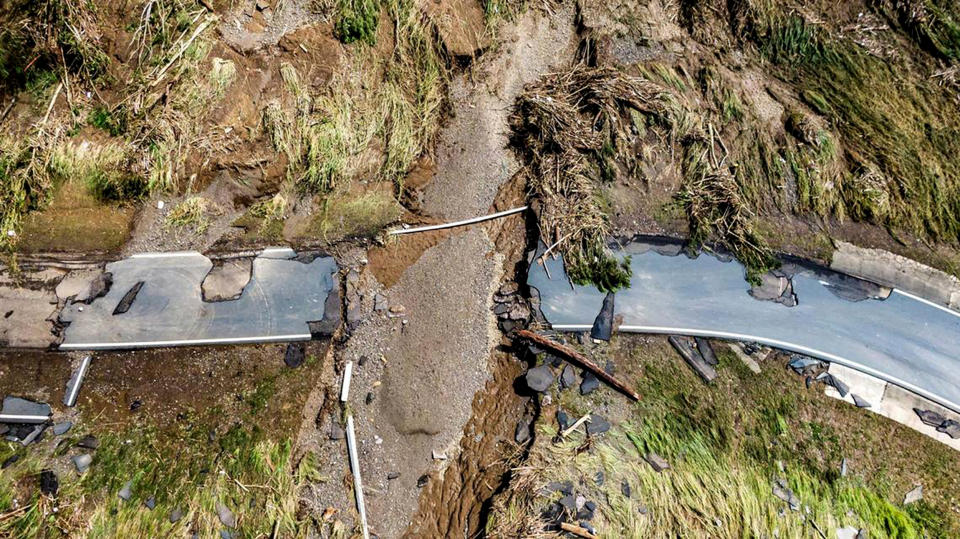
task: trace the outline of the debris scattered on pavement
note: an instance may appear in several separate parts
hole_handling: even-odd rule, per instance
[[[923,423],[929,426],[938,427],[942,425],[947,419],[941,414],[931,410],[925,410],[918,408],[913,409]]]
[[[582,367],[588,370],[598,377],[634,400],[639,400],[640,396],[622,382],[614,377],[608,374],[596,364],[585,356],[574,350],[566,346],[555,342],[543,336],[528,330],[520,330],[517,335],[540,346],[579,364]]]
[[[601,309],[594,321],[590,334],[591,338],[605,341],[609,341],[612,335],[614,311],[614,300],[615,294],[612,292],[608,292],[603,300]]]
[[[89,367],[91,360],[91,356],[85,356],[81,362],[79,367],[71,376],[67,384],[63,400],[63,404],[68,407],[74,406],[84,377]]]
[[[797,305],[797,298],[793,290],[792,281],[788,275],[777,270],[760,275],[760,283],[752,286],[749,293],[754,299],[779,303],[787,307],[793,307]]]
[[[688,364],[706,383],[710,383],[716,378],[717,374],[715,369],[707,363],[701,354],[693,345],[693,340],[687,337],[672,335],[668,337],[668,341]]]
[[[144,281],[139,281],[125,293],[113,311],[112,315],[117,315],[126,313],[129,310],[145,283]]]
[[[858,395],[851,393],[851,396],[853,400],[855,405],[859,408],[867,408],[871,407],[871,403],[870,403]]]
[[[4,398],[2,408],[0,411],[0,422],[7,423],[22,423],[26,424],[35,423],[44,423],[48,421],[52,411],[49,404],[35,402],[30,400],[17,397],[8,396]]]
[[[951,420],[945,420],[941,425],[937,427],[936,431],[949,435],[952,439],[956,439],[960,438],[960,425],[957,421]]]
[[[903,505],[907,505],[923,500],[923,492],[922,485],[918,485],[918,486],[908,492],[905,496],[903,501]]]

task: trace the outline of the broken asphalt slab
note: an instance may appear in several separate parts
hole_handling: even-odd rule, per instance
[[[312,336],[310,323],[339,317],[339,305],[332,306],[327,300],[336,290],[337,265],[331,257],[318,257],[308,262],[295,259],[296,253],[289,249],[266,249],[253,260],[251,276],[237,300],[204,302],[201,286],[213,266],[211,260],[197,252],[141,254],[108,264],[106,269],[113,277],[113,284],[106,294],[85,306],[74,304],[65,306],[59,319],[67,324],[61,349],[72,350],[122,349],[167,346],[309,340]]]

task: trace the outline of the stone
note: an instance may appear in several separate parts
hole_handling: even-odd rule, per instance
[[[576,375],[574,367],[568,364],[563,368],[560,379],[561,388],[566,388],[573,387],[576,383]]]
[[[125,501],[129,501],[132,496],[132,485],[133,483],[131,479],[124,484],[123,488],[119,491],[118,496]]]
[[[219,532],[220,539],[233,539],[233,534],[228,530],[224,529]]]
[[[218,503],[216,507],[218,518],[223,525],[229,528],[236,528],[236,518],[233,512],[222,503]]]
[[[421,488],[427,485],[431,477],[427,474],[422,474],[418,479],[416,484],[417,488]]]
[[[556,417],[560,431],[565,430],[570,427],[571,423],[570,419],[567,413],[561,409],[557,410]]]
[[[565,495],[572,495],[573,491],[573,483],[570,481],[559,482],[557,481],[550,481],[544,488],[547,494],[555,492],[561,493]]]
[[[511,308],[511,305],[505,303],[501,303],[496,305],[493,309],[493,313],[498,316],[504,317],[508,316],[508,314]]]
[[[3,461],[0,465],[0,469],[5,469],[12,465],[18,461],[19,461],[22,455],[18,453],[15,453]]]
[[[395,472],[388,472],[387,476],[387,480],[394,480],[400,477],[401,473],[393,471]]]
[[[599,379],[592,373],[588,371],[584,371],[583,377],[582,381],[580,385],[580,391],[581,395],[586,395],[592,392],[598,388],[600,384]]]
[[[917,408],[913,409],[923,423],[929,426],[938,427],[942,425],[947,419],[941,414],[931,410],[925,410]]]
[[[946,420],[938,428],[937,426],[937,431],[949,435],[952,439],[956,439],[960,438],[960,425],[957,421],[951,420]]]
[[[517,302],[509,311],[509,319],[516,321],[524,321],[530,319],[530,309],[525,303],[521,302]]]
[[[341,440],[345,438],[345,432],[343,428],[338,424],[334,421],[331,421],[330,429],[328,435],[329,439],[334,440]]]
[[[373,392],[368,392],[365,397],[365,404],[369,405],[375,400],[375,396]]]
[[[599,415],[595,414],[591,414],[590,420],[587,424],[586,429],[588,435],[592,435],[601,434],[608,431],[610,428],[610,424],[606,419]]]
[[[646,454],[644,458],[648,463],[656,472],[660,473],[670,468],[669,463],[662,457],[656,453],[651,452]]]
[[[149,497],[145,502],[145,506],[150,510],[154,509],[156,505],[156,502],[155,497]]]
[[[577,510],[575,497],[571,493],[559,499],[560,504],[568,514],[572,515],[576,514]]]
[[[52,412],[49,404],[37,402],[17,397],[8,396],[3,399],[2,409],[0,413],[7,415],[21,415],[44,416],[50,416]]]
[[[138,294],[144,285],[144,281],[139,281],[130,288],[124,295],[118,303],[112,313],[114,316],[125,313],[130,309]]]
[[[816,359],[795,354],[791,356],[791,360],[788,362],[788,366],[798,374],[801,374],[810,369],[817,366],[822,362]]]
[[[580,521],[579,523],[580,527],[585,529],[588,533],[596,535],[596,531],[594,527],[588,522],[584,521]],[[585,519],[588,520],[590,519]]]
[[[142,407],[142,401],[139,399],[135,399],[130,405],[130,407],[129,407],[131,411],[136,411]]]
[[[701,355],[706,363],[713,367],[718,366],[718,360],[714,350],[708,339],[701,337],[695,337],[695,342],[698,350],[700,351]]]
[[[517,424],[515,430],[515,441],[519,444],[523,444],[530,440],[530,423],[525,419],[521,419]]]
[[[52,428],[53,433],[58,436],[62,435],[69,431],[73,425],[71,421],[66,421],[55,424]]]
[[[577,511],[581,510],[584,506],[587,500],[586,499],[582,494],[578,494],[575,499],[575,504]]]
[[[800,510],[800,502],[792,490],[787,487],[784,481],[779,479],[773,482],[772,491],[773,495],[787,503],[791,510],[798,511]]]
[[[498,293],[502,296],[507,296],[512,295],[517,293],[519,289],[519,284],[510,280],[509,282],[505,283],[499,288]]]
[[[849,392],[849,386],[831,374],[829,374],[826,379],[827,383],[833,386],[837,390],[841,397],[846,397]]]
[[[848,463],[846,458],[843,458],[841,462],[840,475],[841,477],[845,477],[847,475],[848,471]]]
[[[175,523],[182,519],[185,514],[181,508],[177,507],[172,510],[169,516],[169,520],[171,523]]]
[[[40,477],[40,489],[43,494],[51,496],[56,496],[59,488],[59,480],[53,470],[47,469],[41,472]]]
[[[548,365],[541,365],[528,370],[525,375],[525,379],[528,387],[532,390],[538,392],[543,392],[549,389],[555,380],[553,372]]]
[[[297,342],[295,343],[291,343],[287,345],[284,356],[284,362],[287,367],[296,368],[303,364],[305,357],[305,345],[301,342]]]
[[[88,454],[81,454],[73,457],[72,458],[73,463],[78,472],[82,474],[87,470],[92,462],[92,456]]]
[[[621,493],[622,493],[624,497],[629,498],[631,497],[632,491],[629,483],[625,480],[621,482]]]
[[[72,272],[59,282],[55,290],[57,298],[62,301],[70,300],[75,303],[87,303],[106,294],[112,284],[112,274],[97,270],[95,271],[80,271]]]
[[[906,494],[902,505],[908,505],[923,500],[923,494],[922,485],[919,485],[913,489]]]
[[[604,298],[600,311],[596,317],[590,332],[590,338],[606,341],[609,341],[612,335],[614,312],[614,300],[615,294],[609,291]]]
[[[605,480],[605,475],[603,471],[604,470],[600,470],[595,474],[594,481],[597,486],[602,486]]]
[[[387,297],[383,294],[377,293],[374,297],[374,311],[381,312],[389,309],[389,302]]]
[[[870,403],[858,395],[850,393],[855,405],[859,408],[867,408],[872,407]]]

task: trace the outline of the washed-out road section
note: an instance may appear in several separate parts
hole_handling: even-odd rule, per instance
[[[337,265],[331,257],[319,257],[309,260],[300,258],[291,249],[279,248],[262,251],[253,261],[251,275],[238,299],[215,302],[204,301],[201,291],[202,282],[213,266],[210,259],[197,252],[142,254],[108,264],[105,270],[112,274],[113,282],[107,294],[87,304],[69,303],[60,314],[61,321],[68,323],[60,350],[126,349],[165,346],[250,343],[307,340],[311,338],[310,322],[324,323],[339,318],[339,300],[335,288]],[[121,301],[139,282],[143,283],[126,312],[114,314]]]
[[[770,301],[752,298],[742,265],[704,253],[693,259],[684,255],[668,256],[639,245],[627,245],[618,256],[629,256],[632,273],[630,288],[616,292],[614,315],[622,332],[691,335],[743,341],[753,341],[850,367],[900,386],[960,413],[960,313],[896,289],[884,299],[867,298],[855,301],[840,296],[838,282],[818,271],[802,269],[791,277],[798,304],[792,307]],[[595,288],[573,285],[567,278],[561,258],[547,258],[544,264],[532,263],[527,284],[539,291],[541,312],[555,330],[578,331],[590,329],[605,295]]]

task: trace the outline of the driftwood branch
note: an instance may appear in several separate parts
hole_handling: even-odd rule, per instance
[[[562,530],[572,533],[580,537],[591,539],[596,539],[598,536],[590,532],[585,528],[566,522],[562,522],[560,526]]]
[[[519,330],[517,335],[553,352],[561,355],[572,361],[577,363],[582,367],[590,371],[603,381],[636,401],[640,400],[640,395],[622,382],[609,374],[595,363],[585,356],[570,347],[555,342],[539,334],[526,330]]]

